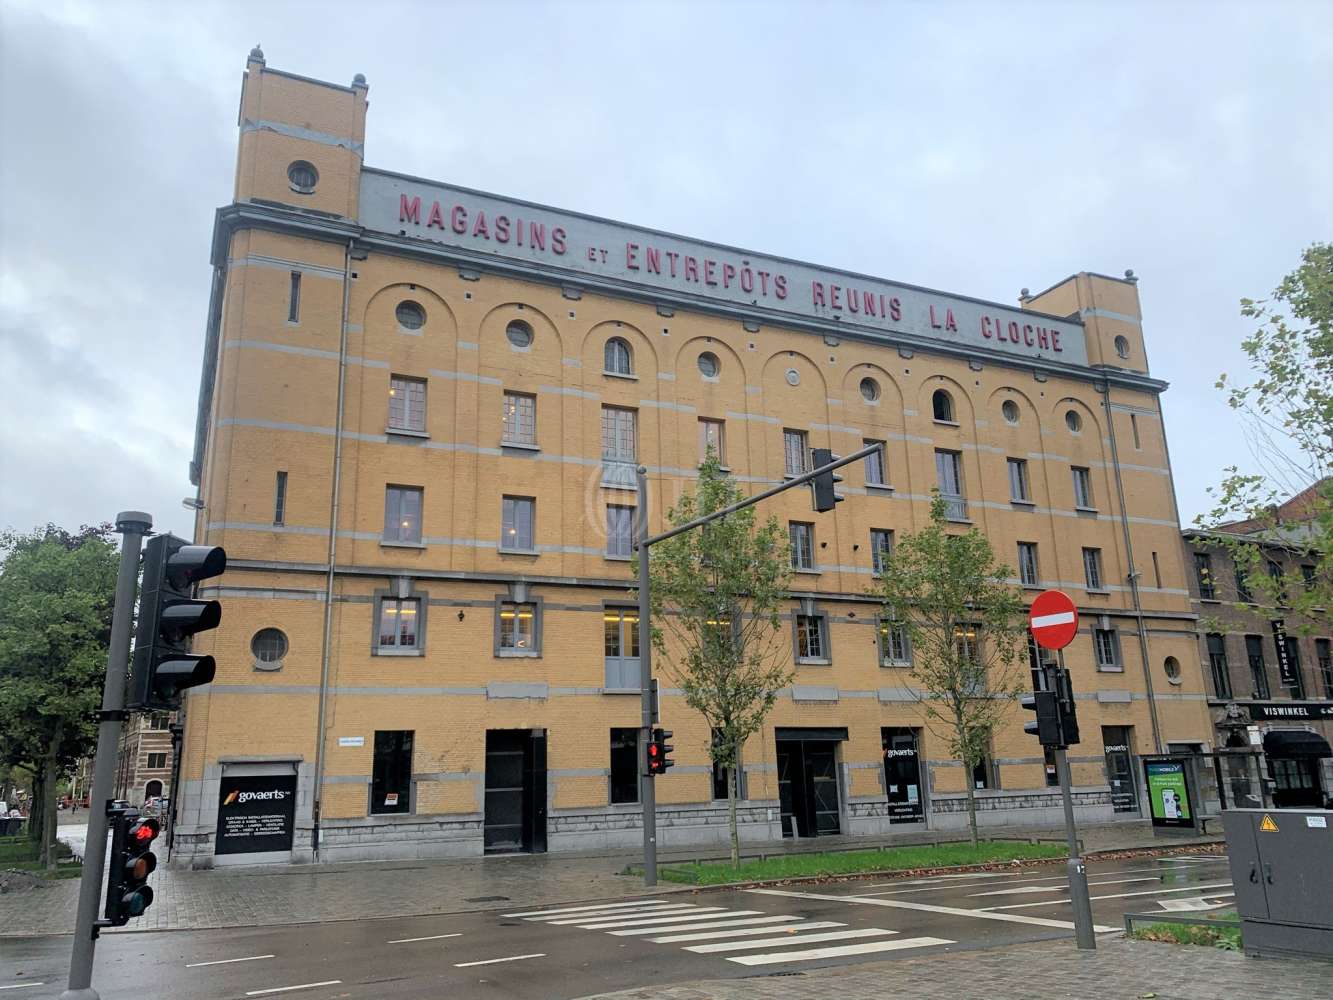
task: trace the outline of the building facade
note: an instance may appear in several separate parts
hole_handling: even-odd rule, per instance
[[[880,625],[869,590],[878,552],[927,522],[932,489],[945,493],[958,524],[979,526],[1030,593],[1059,586],[1075,597],[1085,624],[1067,652],[1085,741],[1071,753],[1079,813],[1090,820],[1139,814],[1136,756],[1178,741],[1207,746],[1211,735],[1159,400],[1166,384],[1149,376],[1135,280],[1080,273],[1012,307],[709,243],[363,166],[367,86],[322,83],[269,68],[256,49],[245,70],[235,198],[216,215],[214,271],[192,476],[202,505],[195,539],[227,548],[228,572],[204,592],[224,602],[223,625],[195,645],[218,659],[215,682],[188,693],[175,862],[203,864],[322,859],[633,846],[641,839],[636,758],[640,715],[637,613],[630,588],[636,466],[648,468],[651,528],[690,484],[710,443],[743,488],[757,491],[807,467],[813,446],[844,454],[880,440],[886,459],[847,471],[837,512],[816,516],[803,489],[772,499],[764,509],[789,524],[797,572],[788,612],[796,680],[743,751],[741,827],[745,840],[965,825],[965,781],[978,788],[982,823],[1059,823],[1059,796],[1016,704],[983,765],[967,775],[925,725],[907,671],[912,652]],[[656,783],[661,844],[708,842],[725,837],[725,792],[708,760],[709,733],[658,656],[662,724],[675,731],[676,766]]]
[[[140,806],[169,795],[174,761],[174,752],[169,713],[135,713],[122,728],[117,761],[116,797]]]

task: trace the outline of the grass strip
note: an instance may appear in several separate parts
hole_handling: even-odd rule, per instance
[[[1242,950],[1241,928],[1221,926],[1215,928],[1191,924],[1156,923],[1143,926],[1135,926],[1132,935],[1133,939],[1215,947],[1223,950],[1236,951]]]

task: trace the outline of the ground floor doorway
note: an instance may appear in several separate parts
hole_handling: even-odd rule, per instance
[[[897,727],[883,727],[881,731],[884,766],[884,779],[890,824],[921,822],[925,819],[924,799],[921,777],[920,754],[920,730],[915,728]]]
[[[1133,727],[1125,726],[1102,726],[1102,733],[1107,777],[1111,792],[1111,802],[1114,814],[1140,814],[1140,806],[1133,755],[1134,740]]]
[[[485,802],[484,823],[484,853],[545,853],[547,844],[546,817],[547,789],[546,758],[546,733],[544,729],[527,730],[487,730],[486,737]]]
[[[837,758],[838,744],[847,738],[846,728],[805,729],[792,727],[777,729],[777,763],[783,837],[807,837],[835,835],[841,833],[841,807]]]
[[[1263,745],[1273,783],[1272,801],[1276,808],[1323,808],[1326,796],[1321,780],[1322,760],[1331,756],[1329,744],[1318,734],[1308,730],[1292,730],[1272,729],[1263,735]],[[1328,797],[1333,797],[1331,790]]]

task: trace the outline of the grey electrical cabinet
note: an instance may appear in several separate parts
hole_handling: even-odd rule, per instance
[[[1297,956],[1333,959],[1333,811],[1297,809],[1239,809],[1223,811],[1223,820],[1237,907],[1246,954]]]

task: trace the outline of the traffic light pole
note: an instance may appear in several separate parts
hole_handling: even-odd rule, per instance
[[[96,753],[68,986],[60,1000],[101,1000],[91,984],[97,928],[97,915],[101,894],[107,842],[108,806],[112,797],[120,732],[125,716],[125,692],[130,650],[130,638],[137,587],[140,554],[144,536],[152,529],[152,517],[144,512],[128,511],[117,514],[116,529],[123,537],[115,595],[115,602]]]
[[[1077,946],[1080,950],[1095,950],[1096,948],[1085,863],[1079,853],[1072,798],[1072,781],[1066,747],[1053,748],[1062,797],[1069,854],[1067,869],[1071,902],[1073,911]],[[1064,672],[1063,650],[1059,650],[1059,671]]]
[[[638,585],[640,674],[641,690],[641,724],[638,745],[639,782],[642,813],[644,865],[644,885],[651,888],[657,884],[657,855],[654,777],[648,767],[648,747],[654,722],[651,659],[652,642],[650,615],[648,508],[647,467],[639,466],[636,471],[638,495]]]

